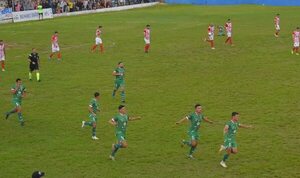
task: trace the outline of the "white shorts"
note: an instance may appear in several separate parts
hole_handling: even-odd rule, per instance
[[[102,44],[102,39],[98,37],[96,37],[95,40],[95,44],[97,45]]]
[[[144,38],[144,40],[146,44],[150,44],[150,39],[148,39]]]
[[[53,45],[52,43],[52,52],[54,53],[55,52],[59,52],[60,50],[59,45]]]
[[[211,41],[215,40],[214,39],[214,35],[208,35],[208,39]]]
[[[294,42],[294,47],[299,47],[299,42]]]
[[[227,37],[231,37],[232,35],[232,33],[231,32],[227,32]]]
[[[0,57],[0,61],[5,61],[5,56],[1,56],[3,57]]]
[[[280,26],[279,25],[275,25],[275,29],[279,31],[280,30]]]

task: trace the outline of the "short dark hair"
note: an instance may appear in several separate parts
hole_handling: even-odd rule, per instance
[[[100,93],[99,92],[95,92],[94,95],[96,97],[100,96]]]
[[[120,110],[126,106],[124,105],[119,105],[118,108]]]
[[[16,82],[21,81],[21,80],[22,79],[18,78],[17,77]]]
[[[277,17],[278,16],[281,14],[277,13]]]
[[[58,31],[53,32],[56,33],[58,33]]]
[[[230,21],[231,19],[230,18],[226,21]]]
[[[300,29],[300,27],[295,28],[298,29]]]
[[[117,63],[119,64],[118,65],[124,62],[121,61]]]
[[[235,116],[240,114],[237,112],[232,112],[232,116]]]
[[[99,27],[98,25],[98,28],[102,28],[101,24]]]
[[[149,23],[148,25],[147,23],[146,27],[150,27]]]
[[[200,106],[202,105],[200,104],[195,104],[194,108],[195,106],[195,109]]]

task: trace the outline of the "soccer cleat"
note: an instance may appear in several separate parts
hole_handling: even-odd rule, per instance
[[[273,35],[276,37],[278,37],[278,35],[276,34]]]
[[[93,141],[94,140],[98,140],[99,138],[95,136],[92,136]]]
[[[190,159],[196,159],[192,156],[194,155],[188,155],[186,156]]]
[[[210,48],[213,50],[216,48],[214,47]]]
[[[296,55],[299,55],[299,53],[296,53]]]
[[[226,149],[226,147],[222,145],[221,144],[219,151],[219,153]]]
[[[115,161],[115,157],[111,155],[109,155],[109,159],[112,159],[110,160]]]
[[[85,121],[82,121],[82,127],[81,125],[82,129],[85,125]]]
[[[8,119],[10,114],[9,113],[5,113],[5,119],[7,120]]]
[[[227,167],[226,163],[222,160],[220,163],[221,166],[225,168],[227,168]]]
[[[294,52],[295,51],[291,50],[291,54],[294,54]]]
[[[2,69],[3,73],[5,70],[6,69]]]

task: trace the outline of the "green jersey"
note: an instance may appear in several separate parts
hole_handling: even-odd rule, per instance
[[[11,89],[11,90],[15,90],[16,91],[13,95],[13,101],[20,101],[22,100],[22,96],[26,90],[25,86],[21,85],[20,85],[18,89],[15,83],[14,87],[13,85]]]
[[[127,124],[129,119],[128,115],[124,114],[124,115],[119,113],[119,114],[114,117],[113,116],[113,120],[117,123],[116,128],[116,134],[120,133],[125,134],[126,132]]]
[[[125,69],[120,67],[119,67],[117,68],[116,68],[114,72],[121,74],[122,75],[117,75],[116,77],[116,81],[119,82],[125,81],[124,80]]]
[[[229,139],[235,139],[235,136],[238,128],[240,124],[239,123],[239,122],[228,121],[226,124],[228,127],[228,131],[226,135],[225,134],[225,139],[231,138]]]
[[[89,106],[89,108],[90,106],[95,114],[96,114],[99,109],[99,104],[98,104],[96,99],[94,98],[92,99],[91,100]]]
[[[202,114],[198,114],[194,112],[194,113],[189,114],[191,115],[186,116],[191,122],[191,126],[190,126],[189,130],[190,134],[192,132],[197,132],[203,119],[204,119],[204,115]]]
[[[42,5],[38,5],[37,7],[38,13],[43,13],[43,9]]]

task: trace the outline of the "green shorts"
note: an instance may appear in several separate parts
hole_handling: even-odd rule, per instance
[[[97,122],[97,117],[92,114],[88,114],[90,115],[88,116],[91,122],[93,123]]]
[[[199,136],[198,132],[189,132],[190,139],[193,140],[199,140]]]
[[[123,133],[116,133],[116,135],[118,142],[121,142],[127,140],[125,138],[125,134]]]
[[[21,106],[22,102],[19,100],[13,100],[12,102],[15,107],[17,107]]]
[[[119,89],[121,87],[125,87],[125,82],[123,81],[115,81],[115,89]]]
[[[237,148],[237,144],[235,140],[235,139],[230,138],[226,138],[224,141],[224,146],[227,148]]]

